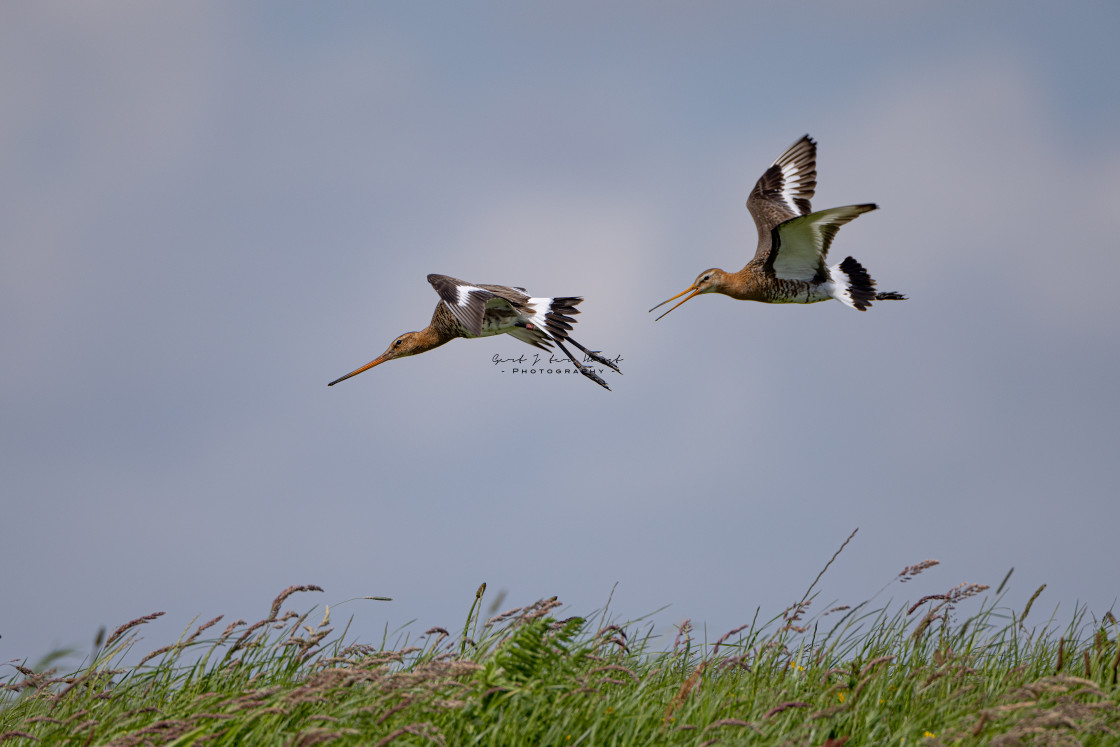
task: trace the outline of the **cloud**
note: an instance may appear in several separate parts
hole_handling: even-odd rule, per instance
[[[82,11],[35,3],[0,30],[0,75],[14,115],[0,137],[7,211],[0,295],[5,336],[3,446],[11,464],[10,553],[40,559],[10,589],[11,607],[36,611],[24,621],[3,620],[3,649],[13,657],[161,607],[180,624],[195,613],[236,613],[291,583],[319,582],[337,599],[375,592],[398,597],[389,617],[447,625],[482,579],[511,590],[511,605],[559,591],[578,614],[604,602],[615,579],[628,616],[665,605],[726,631],[759,603],[772,612],[803,589],[854,525],[863,531],[826,580],[825,595],[862,594],[927,554],[983,564],[977,574],[1036,559],[1040,527],[1109,510],[1108,410],[1117,365],[1109,294],[1086,284],[1118,270],[1107,224],[1120,182],[1111,126],[1070,116],[1036,70],[1067,82],[1066,54],[1034,59],[943,22],[935,39],[910,15],[809,18],[794,61],[780,15],[670,13],[593,29],[573,15],[557,32],[554,10],[505,15],[497,25],[465,10],[434,24],[412,10],[257,14],[220,6]],[[913,297],[860,314],[836,304],[778,307],[701,297],[656,324],[645,311],[713,264],[736,270],[754,252],[755,232],[742,202],[763,167],[805,130],[821,140],[818,207],[877,200],[883,208],[841,230],[833,251],[857,256],[884,287]],[[613,393],[582,380],[503,377],[489,360],[494,353],[530,349],[512,340],[460,341],[327,389],[326,382],[372,358],[399,332],[425,325],[437,300],[423,278],[431,271],[527,286],[533,293],[585,295],[578,340],[625,356]],[[1108,520],[1092,523],[1049,582],[1098,601],[1107,591]]]
[[[866,114],[857,131],[849,133],[841,167],[856,194],[882,195],[882,213],[868,229],[899,270],[921,278],[929,291],[969,304],[979,296],[1004,303],[1053,335],[1075,326],[1105,332],[1112,304],[1107,295],[1084,291],[1087,278],[1120,272],[1120,254],[1110,249],[1109,208],[1120,196],[1120,149],[1102,129],[1068,130],[1054,113],[1059,104],[1032,73],[1033,62],[1010,51],[973,50],[900,72],[876,92],[862,96]],[[867,143],[866,156],[853,156],[853,142]]]

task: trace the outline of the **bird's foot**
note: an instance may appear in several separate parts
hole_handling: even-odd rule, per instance
[[[607,383],[596,373],[592,367],[588,366],[580,366],[579,371],[585,376],[609,391],[611,390]]]
[[[601,355],[601,351],[583,351],[586,353],[587,357],[596,362],[606,366],[618,373],[622,374],[616,363],[610,359]]]

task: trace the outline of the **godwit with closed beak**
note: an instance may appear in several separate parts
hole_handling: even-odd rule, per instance
[[[534,298],[528,296],[524,288],[484,284],[475,285],[445,275],[431,274],[426,277],[440,297],[430,324],[423,330],[405,333],[397,337],[384,353],[365,365],[327,384],[331,386],[387,361],[426,352],[459,337],[473,338],[507,334],[536,347],[547,350],[555,343],[583,375],[609,390],[609,386],[591,367],[582,365],[563,344],[571,343],[590,359],[621,373],[614,362],[584,347],[568,335],[575,321],[572,316],[580,312],[575,308],[583,299],[578,297]]]
[[[736,299],[773,303],[813,303],[834,298],[851,307],[865,312],[875,300],[905,300],[905,296],[896,292],[876,292],[875,282],[861,265],[850,256],[831,268],[824,263],[827,252],[840,227],[864,213],[878,208],[876,204],[859,204],[811,212],[810,201],[814,195],[816,183],[816,143],[806,134],[782,154],[758,180],[746,203],[758,230],[758,245],[754,257],[738,272],[730,273],[716,267],[702,272],[686,290],[654,307],[652,311],[684,295],[690,294],[656,319],[658,320],[698,294],[720,293]]]

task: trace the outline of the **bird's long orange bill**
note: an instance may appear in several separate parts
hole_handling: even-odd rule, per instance
[[[389,359],[384,355],[382,355],[365,365],[329,383],[328,386],[332,386],[338,383],[354,376],[382,363]]]
[[[701,292],[694,286],[690,286],[689,288],[674,296],[649,310],[651,312],[672,301],[682,296],[691,292],[686,298],[675,305],[654,320],[657,321],[687,301],[699,294]]]

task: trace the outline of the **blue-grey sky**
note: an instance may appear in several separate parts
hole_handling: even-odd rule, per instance
[[[453,625],[463,621],[478,583],[507,592],[505,607],[557,594],[576,615],[610,604],[623,619],[656,611],[662,630],[687,617],[715,635],[795,602],[853,527],[859,533],[818,585],[825,601],[862,602],[908,564],[935,557],[943,565],[884,597],[911,598],[966,582],[995,584],[1015,566],[1008,603],[1019,608],[1041,582],[1049,585],[1038,603],[1068,620],[1078,602],[1100,615],[1116,601],[1117,434],[1120,326],[1112,289],[1120,268],[1114,221],[1120,202],[1120,6],[1110,3],[549,3],[35,3],[0,9],[0,451],[2,458],[0,661],[38,657],[57,645],[86,647],[98,627],[166,609],[147,634],[153,648],[174,638],[195,615],[259,618],[280,588],[314,582],[327,591],[296,606],[381,594],[395,601],[354,608],[358,635],[377,641],[384,624]],[[742,203],[765,166],[805,132],[819,140],[817,209],[872,200],[882,207],[841,230],[832,257],[856,256],[881,285],[912,297],[861,314],[836,303],[778,307],[702,296],[655,323],[647,311],[713,265],[735,271],[754,253],[755,229]],[[457,341],[423,356],[392,362],[328,390],[325,383],[376,357],[398,333],[425,326],[438,299],[424,279],[431,272],[585,298],[575,339],[623,359],[610,394],[580,377],[502,374],[490,358],[532,352],[513,338]]]

